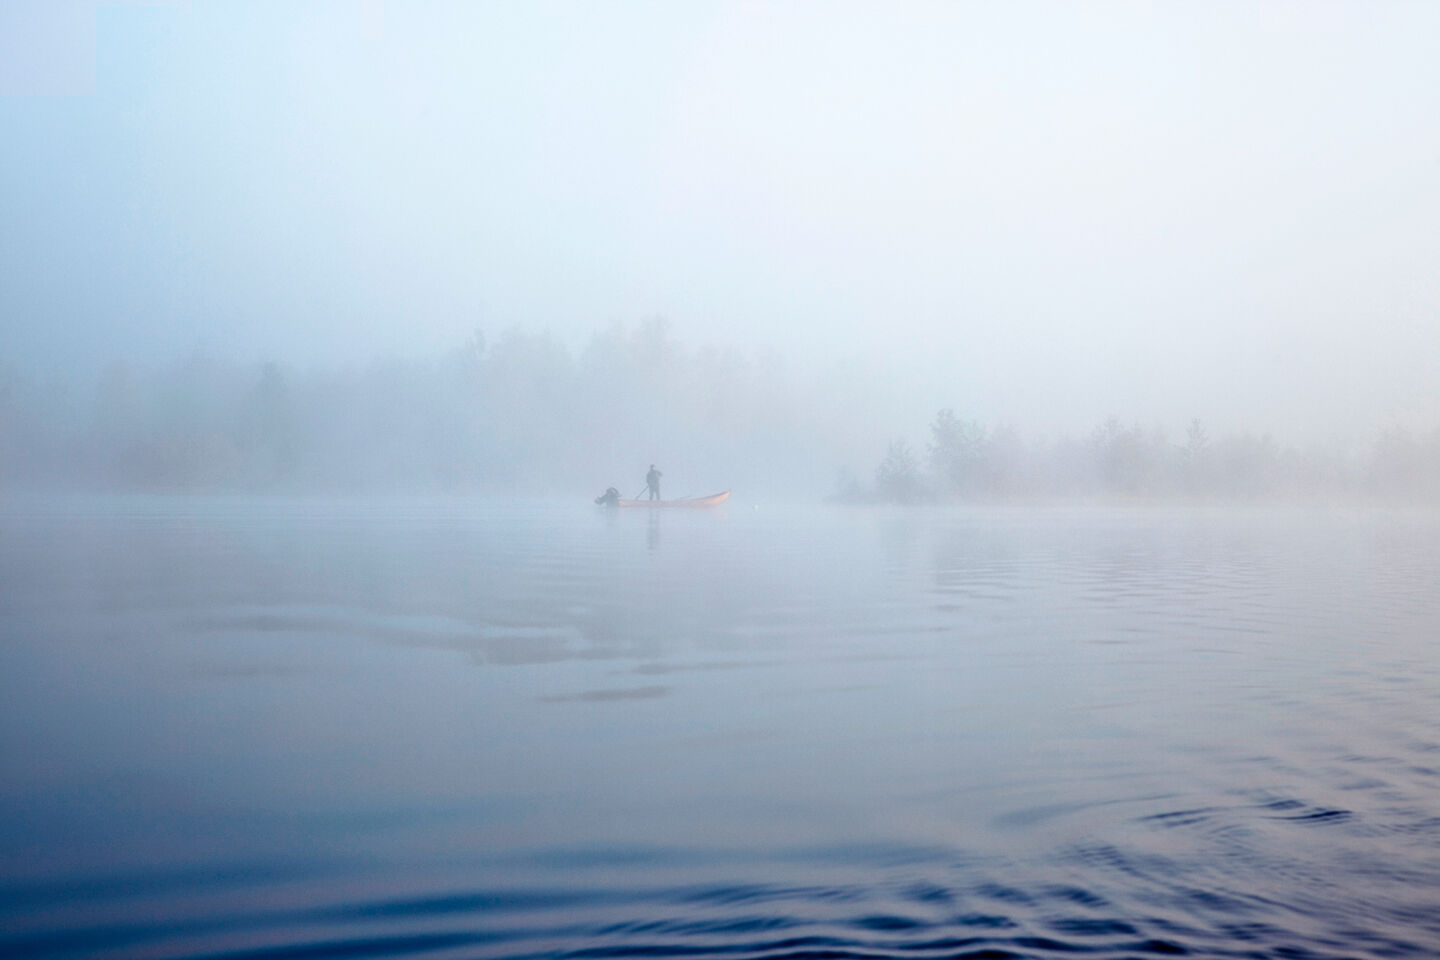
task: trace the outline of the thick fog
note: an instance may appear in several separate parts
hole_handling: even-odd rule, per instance
[[[535,491],[633,494],[653,461],[676,497],[734,487],[765,495],[928,500],[953,496],[1432,496],[1440,484],[1440,13],[1434,4],[525,4],[13,2],[0,11],[0,484],[138,489]]]

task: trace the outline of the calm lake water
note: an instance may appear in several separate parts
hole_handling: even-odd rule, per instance
[[[5,500],[0,514],[0,955],[246,958],[449,957],[1096,957],[1375,958],[1440,956],[1440,526],[1436,514],[1354,509],[991,508],[902,511],[754,506],[740,498],[718,511],[602,511],[587,504],[209,499]]]

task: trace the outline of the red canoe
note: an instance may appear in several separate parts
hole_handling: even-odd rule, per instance
[[[668,507],[712,507],[724,503],[729,497],[731,491],[727,490],[722,492],[702,497],[696,497],[673,500],[629,500],[625,499],[619,500],[617,505],[621,507],[649,507],[653,508]]]

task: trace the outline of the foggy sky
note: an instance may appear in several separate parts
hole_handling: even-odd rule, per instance
[[[1440,8],[1428,3],[519,4],[195,3],[6,3],[0,15],[0,362],[33,371],[92,367],[110,358],[163,359],[191,351],[322,364],[447,349],[477,328],[548,330],[574,346],[606,323],[663,315],[681,340],[775,350],[803,369],[862,369],[913,402],[919,422],[944,405],[976,418],[1043,430],[1084,429],[1107,415],[1272,430],[1294,440],[1354,435],[1392,422],[1434,424],[1440,417]]]

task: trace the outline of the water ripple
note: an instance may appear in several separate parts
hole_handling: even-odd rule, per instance
[[[7,957],[268,960],[327,958],[959,958],[1001,960],[1191,956],[1229,960],[1361,960],[1440,956],[1440,656],[1440,553],[1432,520],[1258,511],[958,510],[919,514],[623,518],[565,509],[318,517],[299,504],[276,514],[235,509],[158,524],[95,516],[64,524],[0,522],[0,601],[9,615],[0,649],[0,954]]]

